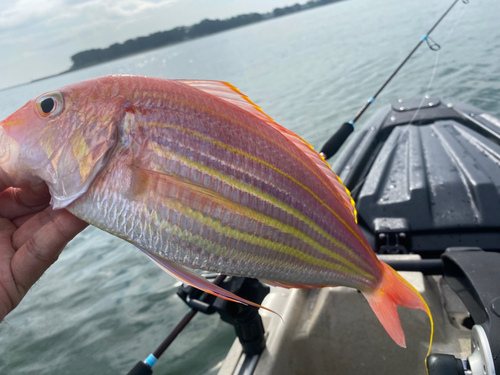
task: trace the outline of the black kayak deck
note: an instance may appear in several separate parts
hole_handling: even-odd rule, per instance
[[[434,257],[449,247],[479,247],[485,250],[500,250],[500,119],[475,107],[450,100],[441,100],[437,98],[401,100],[383,107],[354,135],[332,167],[351,191],[356,203],[359,224],[375,251],[381,253],[417,253],[425,257]]]

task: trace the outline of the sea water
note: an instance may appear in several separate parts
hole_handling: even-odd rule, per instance
[[[297,133],[318,149],[343,122],[349,121],[357,111],[375,92],[452,2],[425,0],[349,0],[140,54],[0,92],[0,118],[4,118],[34,96],[73,82],[109,74],[134,74],[168,78],[190,78],[228,81],[237,86],[279,123]],[[152,352],[188,310],[176,295],[177,282],[158,268],[133,246],[94,228],[88,228],[71,242],[58,260],[31,290],[19,306],[0,326],[0,374],[50,374],[54,375],[125,374],[137,362]],[[424,44],[383,92],[365,115],[365,119],[383,104],[402,98],[428,95],[455,99],[475,105],[495,115],[500,116],[500,3],[496,0],[471,1],[466,6],[460,1],[431,37],[443,48],[434,53]],[[198,314],[155,366],[155,374],[216,374],[235,336],[232,328],[217,317]]]

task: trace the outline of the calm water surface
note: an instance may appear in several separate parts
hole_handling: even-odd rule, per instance
[[[344,2],[130,57],[61,76],[0,92],[0,118],[4,118],[31,98],[48,90],[85,79],[116,73],[136,74],[168,78],[197,78],[229,81],[241,89],[279,123],[298,133],[318,149],[340,124],[351,119],[357,110],[375,91],[452,1],[349,0]],[[18,307],[0,326],[0,374],[124,374],[155,348],[188,310],[176,296],[176,281],[161,271],[132,246],[94,228],[89,228],[74,240],[62,254],[59,261],[46,273]],[[367,115],[383,104],[396,99],[424,95],[437,63],[429,94],[470,103],[500,116],[500,29],[498,25],[500,1],[484,0],[464,5],[460,2],[434,33],[433,38],[443,46],[439,53],[432,52],[424,45],[379,98]],[[215,317],[199,314],[155,366],[155,374],[215,374],[234,338],[233,329]]]

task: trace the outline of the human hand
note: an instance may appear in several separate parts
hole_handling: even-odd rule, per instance
[[[0,180],[0,321],[17,306],[31,287],[58,258],[62,250],[70,240],[85,228],[88,224],[79,219],[64,209],[54,211],[49,205],[50,196],[46,185],[42,184],[28,188],[12,188]]]

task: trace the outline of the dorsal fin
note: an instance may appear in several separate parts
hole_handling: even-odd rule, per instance
[[[245,95],[239,91],[239,89],[229,83],[220,81],[192,80],[177,80],[177,81],[205,92],[231,103],[265,121],[269,121],[274,122],[271,117],[264,113],[261,108],[254,103]]]
[[[313,163],[319,167],[323,175],[327,177],[338,194],[344,206],[357,222],[357,216],[354,201],[351,196],[349,190],[345,187],[340,179],[331,169],[330,165],[326,162],[324,158],[315,151],[312,146],[296,134],[274,122],[272,118],[263,112],[261,108],[254,103],[245,95],[239,91],[239,89],[227,82],[202,80],[176,80],[179,82],[215,96],[232,104],[252,114],[277,130],[281,133],[302,151]]]

